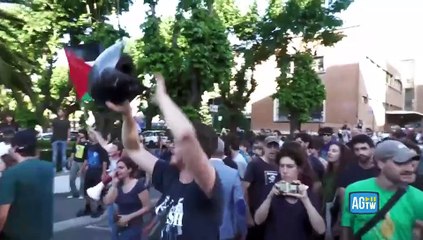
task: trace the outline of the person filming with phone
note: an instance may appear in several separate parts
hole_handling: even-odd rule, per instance
[[[289,147],[283,147],[279,153],[276,161],[279,167],[279,171],[282,180],[276,184],[256,212],[254,218],[256,224],[266,223],[265,235],[264,240],[286,240],[290,239],[303,240],[311,239],[313,232],[322,235],[325,231],[325,223],[318,209],[320,209],[317,196],[311,190],[312,182],[310,169],[307,164],[307,157],[301,147],[295,148],[288,144]]]

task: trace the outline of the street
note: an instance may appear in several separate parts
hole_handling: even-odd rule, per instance
[[[76,239],[85,240],[101,240],[110,239],[110,230],[108,226],[107,217],[106,213],[96,219],[92,218],[88,216],[76,218],[76,213],[84,207],[84,200],[78,199],[67,199],[69,188],[69,179],[67,174],[62,174],[55,177],[54,214],[54,240],[72,240]],[[150,191],[150,196],[154,204],[160,196],[159,192],[152,188]]]
[[[107,225],[107,224],[106,220],[104,223],[95,225],[90,225],[82,227],[73,228],[59,232],[55,233],[54,236],[53,240],[72,240],[76,239],[81,240],[104,240],[111,239],[110,235],[111,233]]]

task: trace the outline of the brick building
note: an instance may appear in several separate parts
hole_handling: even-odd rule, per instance
[[[399,68],[399,63],[390,61],[370,49],[366,48],[360,37],[360,27],[356,26],[345,30],[346,37],[332,48],[321,48],[316,51],[316,68],[325,86],[326,92],[326,98],[321,109],[317,109],[311,116],[311,122],[303,124],[301,129],[315,131],[322,125],[327,126],[339,127],[345,124],[354,125],[361,119],[365,126],[374,129],[381,129],[385,127],[386,111],[402,110],[404,106],[404,87]],[[251,103],[251,126],[252,130],[263,129],[277,129],[285,131],[289,131],[289,122],[286,114],[278,111],[277,104],[270,96],[274,93],[273,86],[275,86],[273,74],[267,68],[266,73],[257,74],[259,78],[259,91],[261,91],[261,97],[256,97]]]

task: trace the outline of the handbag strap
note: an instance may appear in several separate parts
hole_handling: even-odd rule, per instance
[[[375,214],[365,225],[354,234],[355,238],[354,239],[358,240],[371,229],[379,222],[384,218],[386,214],[398,201],[405,193],[406,192],[406,188],[400,187],[394,194],[382,208],[382,209]]]

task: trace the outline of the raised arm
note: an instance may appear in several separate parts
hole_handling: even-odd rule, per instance
[[[136,123],[132,115],[132,111],[128,100],[121,105],[116,105],[110,102],[106,103],[109,108],[114,111],[118,112],[122,114],[123,121],[122,128],[122,142],[126,152],[131,159],[143,170],[148,174],[152,174],[155,164],[158,159],[144,148],[143,144],[140,142],[137,129]]]
[[[109,142],[105,139],[103,137],[101,133],[92,128],[89,128],[88,131],[93,134],[98,142],[102,148],[106,149],[106,147],[108,143]]]
[[[193,176],[194,180],[208,197],[210,197],[216,180],[216,174],[214,168],[210,165],[209,160],[202,148],[196,136],[195,130],[192,124],[181,110],[172,100],[168,94],[167,94],[163,77],[157,73],[156,78],[157,84],[155,97],[155,101],[160,109],[165,119],[167,125],[173,134],[175,142],[179,149],[183,160],[187,168]]]

